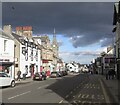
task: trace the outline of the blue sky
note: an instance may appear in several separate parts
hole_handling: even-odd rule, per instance
[[[97,58],[100,54],[101,52],[106,51],[106,49],[105,51],[106,47],[101,47],[100,43],[99,42],[91,45],[89,45],[85,47],[81,47],[75,48],[72,44],[70,38],[66,37],[62,37],[64,36],[61,34],[56,34],[56,37],[59,44],[60,44],[59,49],[59,54],[60,58],[62,58],[65,62],[69,62],[74,61],[79,62],[81,64],[90,64],[93,59]],[[49,34],[49,37],[52,43],[53,36],[52,33],[50,36]],[[77,53],[79,54],[76,54]]]

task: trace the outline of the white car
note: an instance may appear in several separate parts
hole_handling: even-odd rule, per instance
[[[4,72],[0,72],[0,87],[8,86],[15,87],[15,80],[9,76],[8,75],[8,74]]]

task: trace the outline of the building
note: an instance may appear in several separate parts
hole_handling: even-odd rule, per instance
[[[38,42],[33,39],[32,38],[32,34],[29,34],[30,33],[31,29],[31,28],[30,26],[30,31],[28,30],[28,34],[27,33],[26,29],[25,31],[25,35],[24,32],[24,27],[22,28],[18,27],[20,28],[17,27],[16,29],[16,33],[13,33],[11,34],[13,38],[14,36],[15,50],[15,78],[17,78],[17,72],[20,71],[21,71],[21,77],[23,77],[23,75],[26,75],[26,77],[33,77],[34,73],[36,72],[40,72],[40,48],[38,46]],[[8,29],[12,30],[11,26],[5,26],[3,27],[8,27]],[[29,29],[29,25],[28,28],[26,27],[28,26],[25,26],[27,29]]]
[[[52,43],[53,55],[53,60],[54,70],[55,72],[58,68],[57,63],[59,60],[59,56],[58,52],[59,54],[59,49],[58,42],[57,42],[55,29],[54,28],[53,39]]]
[[[0,31],[0,44],[1,42],[0,47],[0,71],[7,72],[8,73],[10,77],[14,78],[14,37],[11,35],[12,31],[12,30],[8,28],[12,26],[11,25],[7,25],[9,26],[4,27],[4,32],[1,28]]]
[[[115,43],[116,45],[116,49],[115,53],[117,54],[115,54],[116,60],[116,64],[115,68],[117,72],[117,79],[120,79],[120,1],[114,4],[114,9],[113,22],[114,28],[112,32],[116,32],[116,39]]]
[[[114,55],[115,55],[114,52],[114,48],[112,46],[108,46],[107,49],[107,51],[106,52],[102,52],[100,56],[100,58],[99,56],[96,60],[96,64],[98,68],[98,73],[102,74],[106,74],[106,70],[109,69],[114,69],[116,71],[115,69],[116,59]]]
[[[47,76],[50,76],[50,74],[53,70],[54,67],[53,62],[53,52],[50,41],[49,37],[46,35],[42,36],[33,36],[33,39],[38,40],[40,40],[41,52],[41,71],[46,72],[47,72]]]

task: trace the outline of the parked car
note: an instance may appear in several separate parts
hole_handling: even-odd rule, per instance
[[[64,76],[68,74],[66,70],[62,71],[63,76]]]
[[[42,75],[41,74],[37,72],[37,73],[34,74],[33,79],[34,80],[42,80]]]
[[[61,77],[62,76],[60,72],[54,71],[53,73],[52,71],[50,77],[52,78]]]
[[[8,74],[4,72],[0,72],[0,87],[11,86],[11,87],[15,87],[15,81],[12,77],[8,76]]]

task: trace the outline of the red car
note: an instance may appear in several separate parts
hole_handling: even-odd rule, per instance
[[[41,73],[35,73],[33,77],[33,80],[42,80],[42,76]]]

